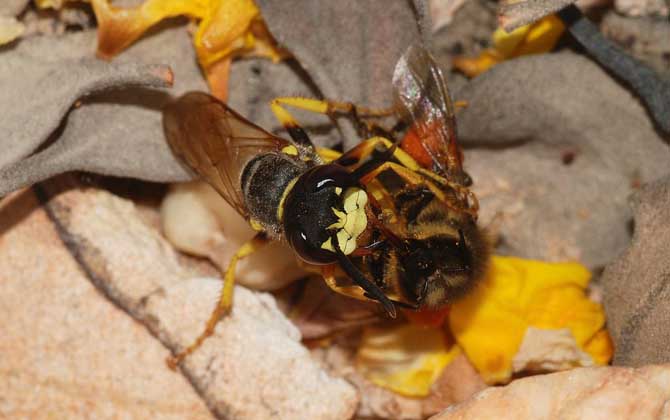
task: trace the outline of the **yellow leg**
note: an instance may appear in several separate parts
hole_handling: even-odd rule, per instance
[[[350,102],[342,102],[330,100],[320,100],[311,98],[297,97],[280,97],[272,100],[271,105],[272,109],[281,108],[285,113],[289,114],[283,107],[283,105],[289,106],[307,111],[326,115],[345,114],[350,114],[354,113],[360,117],[364,118],[377,117],[381,117],[393,115],[394,108],[382,109],[377,109],[358,106]]]
[[[383,145],[387,149],[393,148],[393,143],[387,139],[382,137],[372,137],[362,142],[352,149],[345,153],[340,157],[340,161],[346,163],[348,160],[355,163],[345,165],[347,166],[351,166],[353,170],[357,165],[374,151],[379,144]],[[419,164],[408,154],[400,148],[396,148],[392,156],[399,161],[402,165],[412,171],[419,171],[421,168]]]
[[[444,203],[453,210],[466,212],[472,215],[476,219],[479,206],[476,196],[467,188],[459,184],[447,181],[443,178],[428,171],[413,171],[406,167],[393,162],[386,162],[361,178],[361,183],[366,184],[376,177],[379,173],[390,168],[409,183],[414,184],[419,184],[424,183],[435,196],[438,199]],[[438,183],[449,186],[459,195],[460,199],[467,203],[466,208],[454,205],[446,197],[444,191],[431,181],[431,179],[439,178]]]
[[[337,285],[336,279],[334,273],[335,271],[333,266],[323,266],[322,271],[322,276],[329,288],[339,294],[353,298],[358,300],[367,301],[372,301],[371,299],[365,296],[365,290],[359,286],[343,286]]]
[[[238,261],[248,256],[259,249],[269,241],[264,234],[259,234],[249,241],[242,245],[236,253],[231,259],[224,276],[224,282],[217,306],[212,313],[206,325],[205,329],[195,341],[185,349],[176,355],[168,358],[167,363],[170,368],[174,370],[182,362],[184,358],[191,354],[201,346],[205,339],[212,335],[219,320],[229,312],[232,306],[236,266]]]
[[[463,100],[459,100],[454,102],[454,107],[457,108],[467,108],[469,105],[468,101]]]
[[[287,106],[315,113],[326,115],[331,118],[340,115],[348,116],[355,124],[360,136],[366,136],[372,133],[387,133],[387,130],[366,121],[363,119],[374,118],[379,118],[395,114],[393,108],[383,109],[375,109],[358,106],[350,102],[342,102],[330,100],[322,100],[300,97],[280,97],[272,100],[270,105],[273,112],[282,125],[287,128],[292,136],[289,127],[293,127],[298,126],[297,122],[285,108]]]

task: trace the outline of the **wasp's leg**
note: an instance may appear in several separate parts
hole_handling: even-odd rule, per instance
[[[328,163],[334,161],[338,160],[342,155],[342,153],[338,151],[332,149],[320,147],[316,149],[318,154],[324,162]]]
[[[175,369],[181,362],[186,357],[199,348],[206,338],[212,335],[219,320],[229,312],[232,306],[236,267],[239,260],[248,256],[259,249],[269,241],[264,233],[259,233],[252,239],[241,246],[231,259],[224,276],[224,282],[217,306],[211,314],[204,330],[191,345],[176,355],[168,358],[167,362],[170,369]]]
[[[423,184],[441,201],[452,209],[458,212],[464,211],[476,218],[479,206],[476,196],[468,189],[459,184],[450,182],[428,171],[415,171],[394,162],[386,162],[363,175],[360,179],[361,184],[366,184],[376,177],[380,173],[388,169],[392,170],[407,182],[414,185]],[[437,186],[435,182],[450,186],[460,195],[461,199],[468,203],[468,208],[455,207],[446,197],[445,192]]]
[[[380,153],[384,154],[392,151],[391,155],[386,157],[387,159],[394,158],[402,165],[413,171],[419,170],[420,166],[411,156],[401,149],[395,146],[395,144],[383,137],[372,137],[362,142],[339,157],[337,163],[352,170],[358,169],[366,159],[372,155],[378,150],[378,146],[383,146],[385,150]]]
[[[311,112],[326,115],[331,118],[341,115],[348,117],[353,121],[359,134],[364,138],[374,134],[386,135],[392,137],[399,127],[395,127],[390,130],[384,128],[367,120],[371,118],[380,118],[390,116],[394,114],[394,108],[378,109],[359,106],[349,102],[343,102],[326,99],[322,100],[300,97],[281,97],[274,99],[271,103],[273,111],[277,108],[281,108],[283,112],[288,113],[283,107],[289,106]]]
[[[305,130],[301,127],[297,121],[286,109],[281,106],[280,98],[271,101],[271,110],[280,123],[287,131],[296,145],[306,150],[313,157],[318,157],[315,147]]]

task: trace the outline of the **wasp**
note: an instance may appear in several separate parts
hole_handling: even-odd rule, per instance
[[[193,344],[171,359],[173,367],[194,350],[213,332],[217,322],[231,307],[236,263],[270,240],[284,240],[303,262],[318,269],[327,283],[334,291],[356,298],[379,302],[391,318],[396,316],[396,307],[414,310],[434,310],[444,307],[469,291],[483,275],[488,257],[486,236],[477,225],[478,201],[469,188],[472,180],[463,169],[463,155],[457,143],[454,107],[441,71],[432,57],[422,46],[413,45],[398,60],[393,76],[396,104],[392,111],[408,127],[402,141],[396,141],[394,133],[360,121],[390,113],[361,107],[350,103],[291,97],[273,99],[270,107],[290,136],[290,140],[274,135],[252,123],[220,101],[203,92],[188,92],[163,110],[164,133],[173,152],[206,181],[260,233],[234,255],[226,270],[219,302],[204,331]],[[285,107],[292,107],[330,115],[347,114],[372,131],[386,134],[369,137],[344,154],[318,149]]]

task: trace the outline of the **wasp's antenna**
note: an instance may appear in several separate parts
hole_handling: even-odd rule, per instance
[[[377,285],[368,280],[365,276],[336,245],[334,248],[341,267],[345,272],[353,281],[365,290],[367,297],[379,301],[391,318],[396,318],[397,315],[395,307],[393,303],[382,291]],[[337,239],[334,234],[331,240],[335,244],[337,244]]]

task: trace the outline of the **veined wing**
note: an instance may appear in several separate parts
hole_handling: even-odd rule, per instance
[[[271,134],[247,120],[218,99],[203,92],[189,92],[167,106],[163,111],[163,125],[166,138],[173,152],[183,159],[185,163],[218,191],[221,196],[243,216],[247,217],[247,210],[244,202],[241,181],[242,174],[248,162],[263,153],[278,151],[291,143]]]

